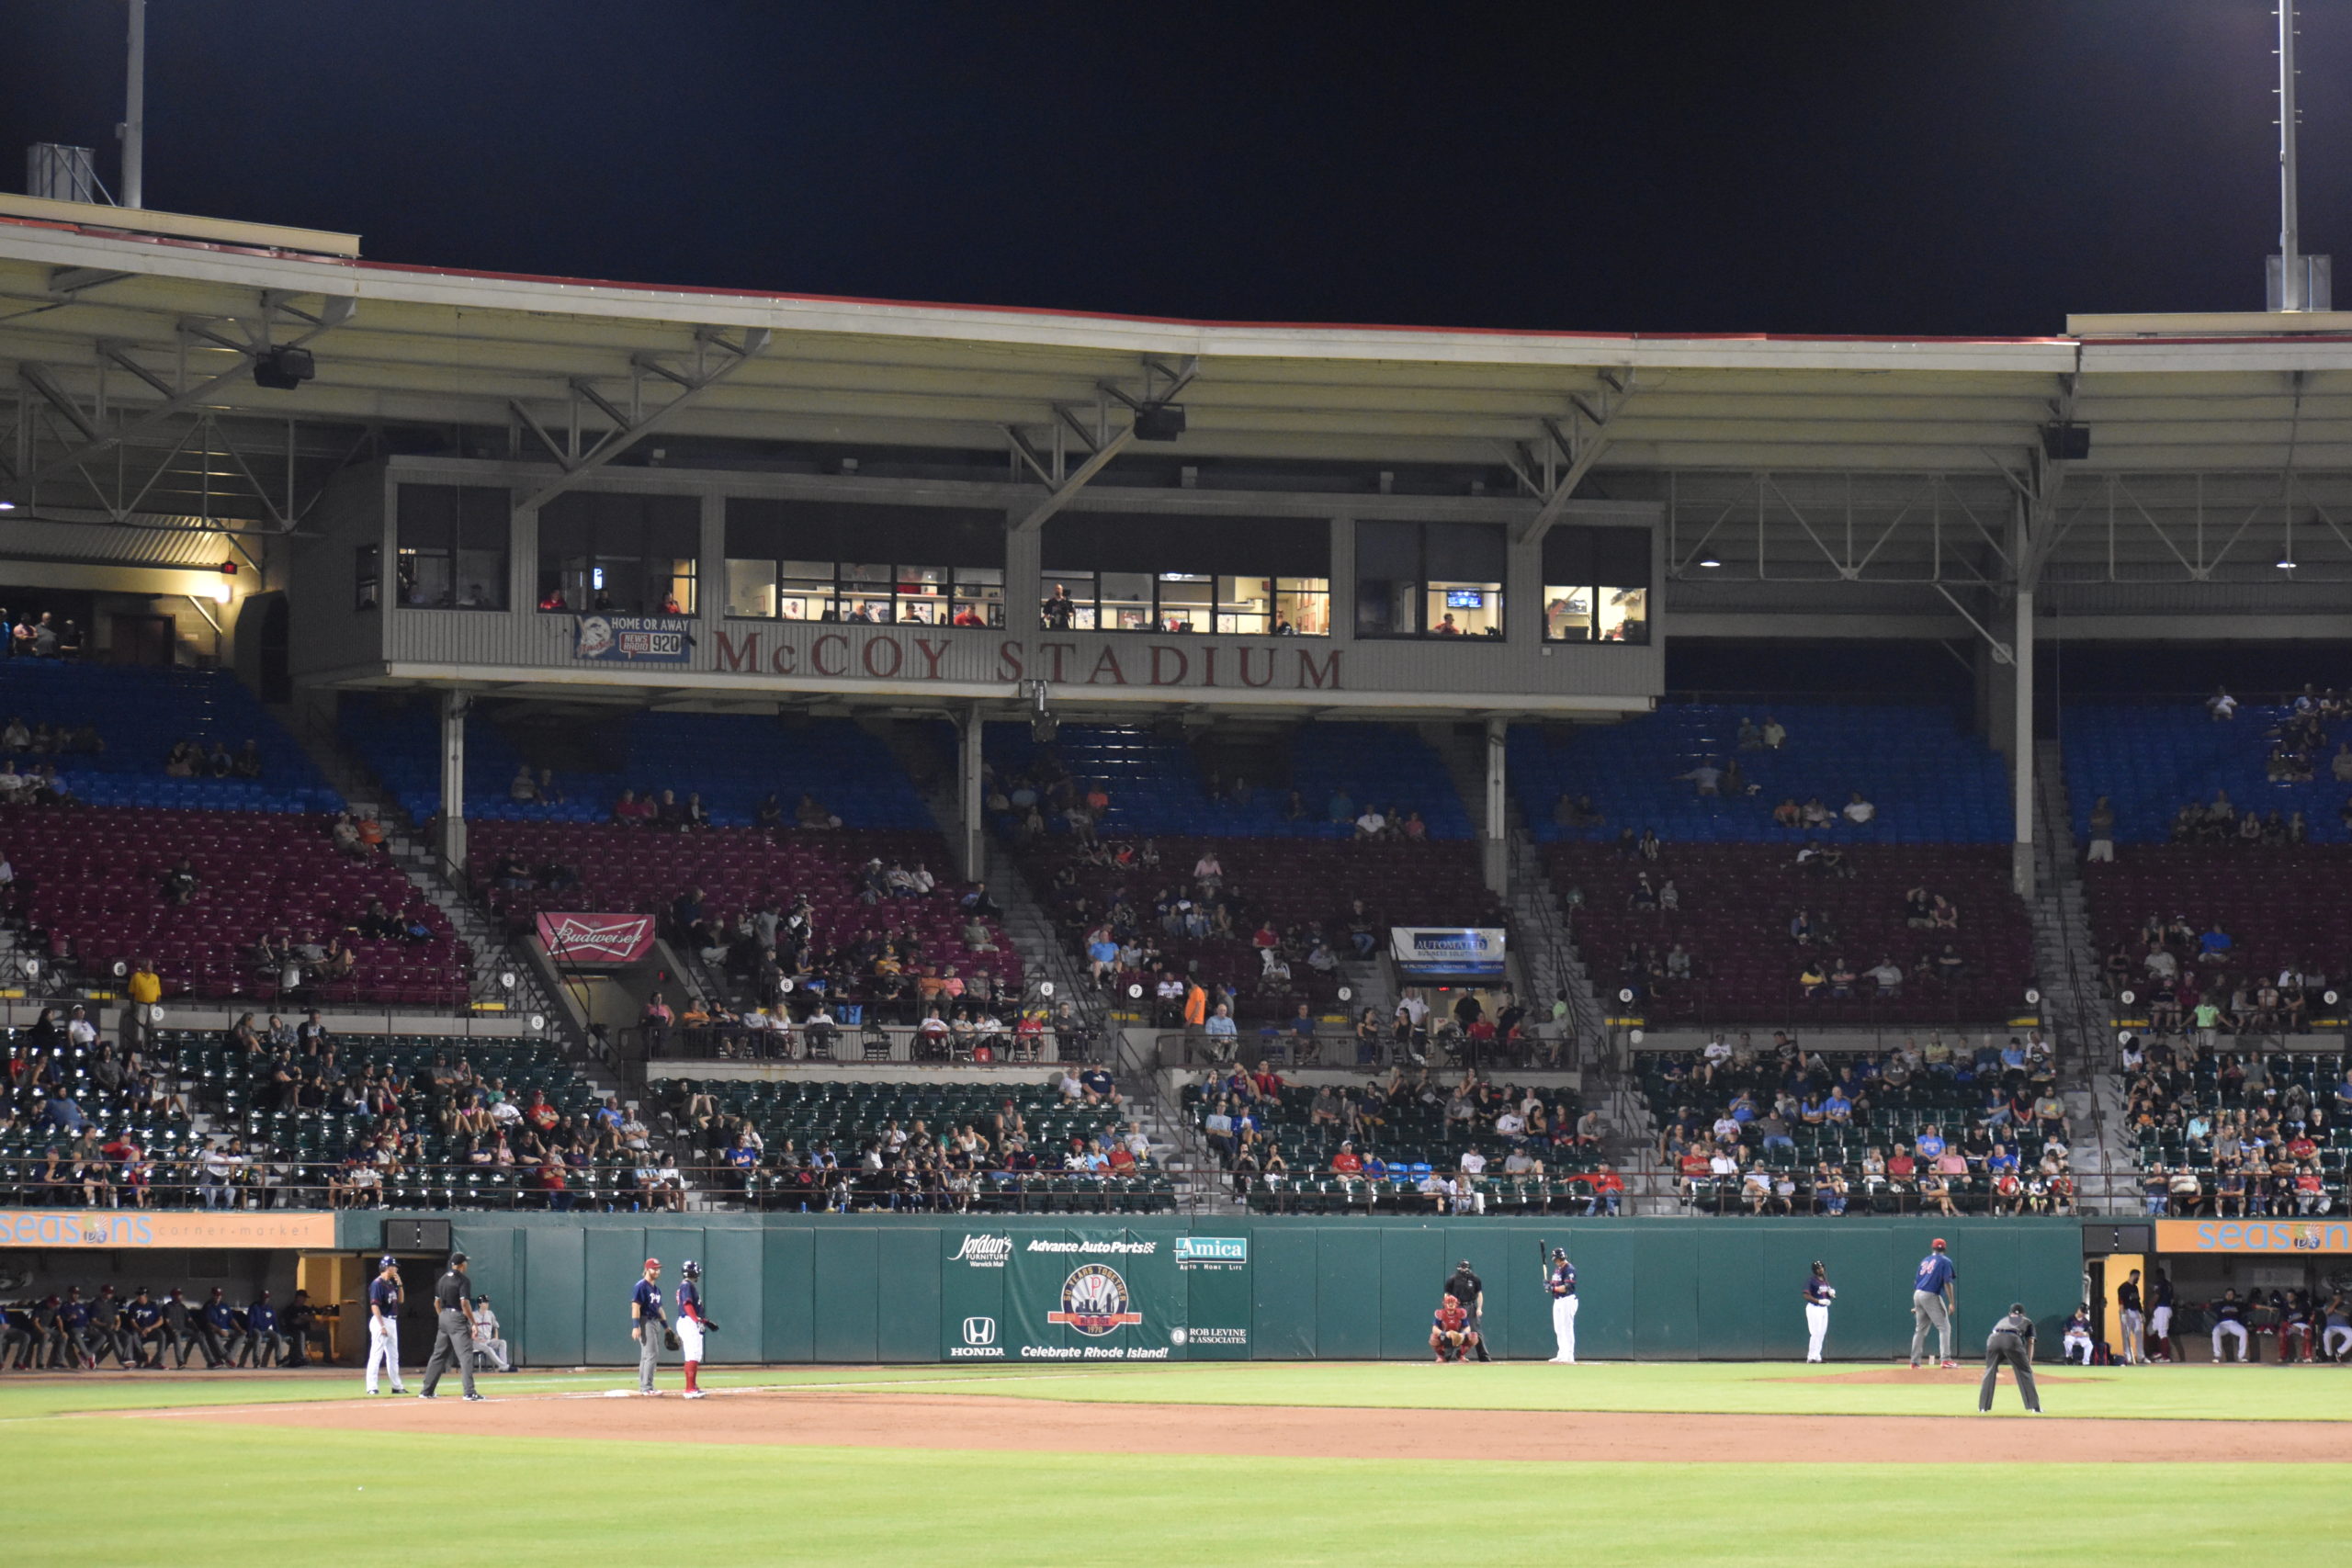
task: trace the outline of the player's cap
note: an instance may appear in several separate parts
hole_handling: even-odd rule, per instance
[[[1932,1242],[1932,1248],[1938,1251],[1946,1250],[1946,1244],[1945,1238],[1937,1237]]]
[[[661,1267],[660,1259],[653,1258],[650,1258],[645,1260],[644,1267],[650,1270],[658,1270]]]
[[[2021,1315],[2026,1312],[2022,1303],[2013,1303],[2009,1310],[2013,1314]]]
[[[453,1268],[466,1264],[469,1260],[468,1255],[461,1250],[453,1252],[450,1256],[449,1264]]]
[[[1472,1266],[1470,1260],[1465,1258],[1458,1261],[1457,1269],[1465,1272],[1471,1270]]]
[[[396,1268],[396,1260],[391,1255],[386,1255],[379,1258],[378,1269],[379,1272],[385,1269]]]
[[[1452,1293],[1445,1293],[1442,1298],[1442,1304],[1447,1307],[1453,1307],[1459,1304],[1457,1297]]]

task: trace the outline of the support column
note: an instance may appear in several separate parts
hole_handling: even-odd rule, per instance
[[[984,726],[978,703],[967,705],[959,721],[958,845],[960,866],[966,881],[981,881],[986,864],[984,832],[982,775]]]
[[[2022,589],[2016,594],[2014,637],[2011,763],[2013,827],[2013,889],[2020,897],[2033,897],[2036,884],[2033,833],[2035,784],[2034,653],[2033,593]]]
[[[1509,897],[1509,852],[1506,789],[1507,724],[1502,718],[1489,718],[1486,725],[1486,780],[1482,857],[1485,886],[1498,897]]]
[[[465,752],[465,717],[470,706],[470,695],[461,691],[451,690],[441,694],[441,820],[440,852],[447,864],[463,869],[467,857],[467,834],[464,809]]]

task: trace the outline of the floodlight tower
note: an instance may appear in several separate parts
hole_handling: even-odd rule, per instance
[[[145,0],[128,0],[126,114],[118,132],[122,145],[121,175],[122,179],[121,206],[131,209],[143,208]]]
[[[2301,251],[2298,193],[2297,139],[2299,114],[2296,100],[2297,71],[2294,53],[2297,27],[2295,0],[2278,0],[2278,113],[2280,186],[2280,235],[2278,254],[2267,258],[2267,309],[2278,312],[2330,310],[2332,290],[2330,257],[2305,254]]]

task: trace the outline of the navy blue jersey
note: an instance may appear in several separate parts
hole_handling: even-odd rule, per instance
[[[397,1318],[401,1296],[398,1281],[379,1276],[369,1284],[368,1300],[372,1307],[379,1309],[386,1319]]]
[[[208,1302],[201,1310],[204,1321],[209,1326],[217,1330],[225,1331],[233,1327],[233,1319],[231,1310],[223,1301],[214,1300]]]
[[[2211,1310],[2216,1323],[2242,1323],[2245,1314],[2245,1303],[2232,1300],[2223,1300],[2213,1304]]]
[[[1831,1289],[1826,1278],[1819,1276],[1808,1276],[1804,1285],[1804,1294],[1806,1304],[1827,1305],[1831,1299]]]
[[[702,1316],[700,1290],[697,1282],[692,1280],[683,1280],[675,1292],[676,1309],[682,1319],[691,1319],[699,1322]]]
[[[62,1304],[59,1310],[59,1320],[67,1328],[80,1328],[87,1324],[89,1313],[87,1304],[75,1301],[69,1301]]]
[[[159,1323],[163,1315],[160,1308],[151,1302],[146,1303],[133,1302],[129,1309],[130,1316],[135,1329],[143,1332],[153,1327]]]
[[[256,1302],[250,1304],[246,1310],[246,1315],[249,1327],[255,1333],[269,1333],[276,1329],[277,1318],[276,1309],[269,1303]]]
[[[1577,1295],[1576,1271],[1572,1263],[1564,1260],[1551,1266],[1547,1279],[1547,1290],[1555,1298]]]
[[[662,1293],[660,1287],[650,1280],[640,1280],[634,1288],[632,1299],[642,1320],[652,1322],[665,1321],[662,1310]]]
[[[1956,1277],[1956,1271],[1947,1255],[1934,1251],[1920,1261],[1915,1280],[1915,1291],[1931,1294],[1940,1293]]]

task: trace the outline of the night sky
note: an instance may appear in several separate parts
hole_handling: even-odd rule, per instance
[[[361,232],[369,257],[474,269],[1186,317],[1593,330],[2001,334],[2059,332],[2068,310],[2257,309],[2277,230],[2273,28],[2266,0],[1881,0],[1871,4],[1372,5],[711,3],[669,0],[151,0],[147,204],[161,209]],[[105,0],[0,0],[0,136],[12,185],[33,140],[96,144],[111,184],[122,79],[121,8]],[[2304,248],[2352,255],[2352,3],[2312,0],[2302,22]]]

